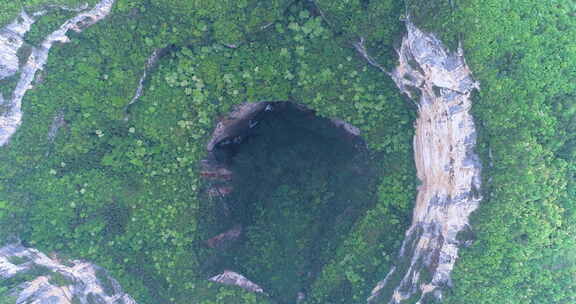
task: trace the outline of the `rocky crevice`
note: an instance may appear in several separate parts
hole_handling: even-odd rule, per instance
[[[223,147],[230,145],[242,143],[247,136],[249,136],[251,129],[259,123],[259,117],[262,113],[267,112],[275,111],[289,104],[295,105],[299,110],[306,112],[314,112],[303,105],[282,101],[262,101],[260,102],[237,104],[232,111],[218,121],[206,146],[209,155],[201,162],[200,176],[207,180],[211,181],[212,186],[207,190],[209,197],[213,198],[218,197],[224,197],[233,191],[230,184],[233,174],[227,167],[226,161],[217,156],[217,149]],[[334,127],[342,129],[350,136],[355,137],[360,136],[361,130],[353,125],[342,120],[334,118],[330,120]]]
[[[161,57],[168,53],[171,47],[166,47],[164,48],[154,49],[150,56],[148,58],[144,67],[143,73],[139,80],[138,85],[133,96],[130,101],[125,107],[124,112],[124,119],[126,122],[129,118],[129,110],[131,106],[139,100],[142,95],[144,91],[144,85],[152,69],[155,68],[158,62]]]

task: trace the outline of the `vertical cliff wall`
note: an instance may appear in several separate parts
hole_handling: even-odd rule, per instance
[[[419,115],[415,125],[414,152],[418,178],[421,182],[415,204],[411,226],[407,232],[396,265],[385,278],[373,290],[368,303],[401,303],[405,300],[423,299],[428,296],[441,297],[440,287],[450,285],[450,274],[458,255],[458,248],[463,245],[456,235],[468,227],[468,215],[477,208],[480,201],[481,165],[478,157],[475,153],[476,133],[473,119],[469,112],[471,105],[470,92],[479,88],[478,83],[473,80],[460,48],[454,53],[450,53],[434,35],[423,32],[407,20],[407,32],[398,51],[400,65],[390,74],[400,90],[417,104]]]
[[[19,80],[10,97],[0,96],[0,103],[4,109],[0,114],[0,146],[5,145],[19,127],[22,121],[22,100],[27,91],[33,87],[33,82],[37,71],[42,69],[47,61],[50,49],[56,42],[65,43],[69,41],[67,34],[70,30],[77,32],[81,32],[86,28],[100,21],[110,13],[115,0],[102,0],[89,10],[81,10],[76,16],[68,20],[55,31],[49,34],[39,46],[32,46],[31,53],[27,60],[21,67],[17,54],[24,42],[24,37],[38,17],[46,12],[39,12],[30,15],[23,11],[15,21],[0,30],[0,81],[19,72]]]

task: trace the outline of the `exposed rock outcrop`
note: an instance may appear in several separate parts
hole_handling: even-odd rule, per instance
[[[315,112],[302,104],[292,103],[286,101],[264,102],[244,103],[238,105],[225,117],[218,122],[207,145],[207,150],[212,152],[218,144],[223,145],[235,141],[240,141],[247,131],[253,127],[258,123],[257,116],[264,111],[274,111],[279,108],[285,107],[288,104],[292,104],[302,111]],[[359,136],[361,132],[360,129],[345,121],[337,118],[330,119],[335,127],[343,129],[352,136]]]
[[[257,293],[264,293],[263,289],[259,286],[240,274],[229,270],[225,270],[224,272],[213,277],[209,279],[210,281],[228,285],[238,286],[246,290]]]
[[[126,106],[124,110],[125,114],[124,119],[125,121],[129,119],[129,115],[128,111],[131,105],[135,103],[139,100],[142,95],[144,91],[144,84],[150,72],[156,65],[161,57],[168,52],[170,48],[166,47],[167,48],[155,49],[148,58],[145,65],[144,70],[140,79],[134,95],[130,101]]]
[[[0,80],[11,76],[17,73],[19,69],[19,59],[17,55],[18,51],[24,43],[24,35],[30,30],[32,25],[37,20],[32,16],[28,15],[25,11],[22,11],[18,18],[0,30]]]
[[[232,112],[228,114],[229,115],[218,122],[210,140],[207,145],[207,150],[212,151],[217,144],[225,144],[230,141],[232,141],[241,136],[249,129],[254,122],[253,119],[262,111],[269,109],[272,107],[269,102],[257,102],[255,103],[244,103],[236,106]]]
[[[434,35],[425,33],[407,20],[407,32],[398,51],[399,57],[399,66],[390,74],[400,90],[417,103],[419,116],[416,122],[416,133],[414,139],[414,156],[420,185],[413,213],[412,225],[408,230],[398,258],[397,266],[373,290],[368,303],[400,303],[415,296],[420,301],[431,294],[441,299],[441,287],[451,285],[450,274],[458,255],[458,249],[462,244],[457,238],[457,233],[468,228],[468,217],[477,207],[481,199],[479,192],[481,164],[474,150],[476,142],[476,133],[473,119],[469,112],[471,105],[470,93],[480,86],[472,79],[471,72],[465,62],[461,48],[451,54]],[[363,57],[371,58],[364,52]]]
[[[0,248],[0,281],[13,279],[17,285],[10,288],[9,295],[16,299],[15,304],[28,303],[34,304],[51,303],[65,304],[80,303],[100,303],[111,304],[116,303],[137,304],[132,298],[123,292],[118,282],[109,276],[103,268],[83,261],[73,260],[64,262],[55,257],[49,257],[35,249],[25,247],[15,243]],[[22,275],[28,275],[34,278],[20,283],[16,278]]]
[[[116,0],[102,0],[91,9],[81,11],[74,17],[68,20],[55,31],[49,34],[39,46],[32,46],[30,54],[25,64],[20,68],[17,53],[22,46],[24,35],[29,31],[37,16],[44,14],[44,12],[40,12],[30,15],[23,11],[15,21],[0,30],[0,80],[20,72],[19,79],[12,95],[5,100],[2,105],[6,110],[0,114],[0,146],[6,144],[21,124],[22,118],[21,106],[23,97],[31,87],[37,71],[42,70],[47,61],[50,50],[55,42],[65,43],[70,41],[66,34],[71,30],[79,32],[105,18],[110,12]]]

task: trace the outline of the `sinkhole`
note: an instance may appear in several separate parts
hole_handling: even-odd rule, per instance
[[[205,185],[203,228],[210,237],[204,242],[210,253],[204,266],[208,276],[228,270],[240,273],[259,286],[278,303],[294,303],[309,295],[323,268],[330,263],[357,220],[376,203],[378,180],[383,174],[381,154],[370,151],[354,127],[340,121],[321,117],[311,110],[292,102],[263,102],[241,105],[227,117],[220,120],[207,147],[210,153],[203,163],[202,174]],[[344,292],[351,286],[342,286]]]

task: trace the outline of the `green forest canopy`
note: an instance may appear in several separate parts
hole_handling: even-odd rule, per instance
[[[412,123],[416,114],[385,74],[368,66],[350,45],[361,36],[366,38],[369,51],[388,69],[395,64],[394,42],[403,34],[399,16],[405,12],[405,4],[399,1],[293,1],[252,1],[119,0],[108,18],[52,50],[41,84],[26,94],[23,107],[24,125],[0,154],[0,232],[4,238],[14,234],[36,248],[90,260],[108,269],[139,303],[186,303],[191,297],[203,303],[229,303],[230,299],[245,303],[263,303],[266,299],[237,289],[207,283],[203,263],[216,253],[200,244],[218,232],[206,210],[197,165],[205,155],[205,143],[218,117],[229,112],[233,104],[266,100],[287,100],[305,104],[324,117],[339,117],[359,127],[370,148],[382,158],[375,205],[361,214],[346,232],[310,287],[307,303],[361,303],[394,262],[403,233],[409,224],[416,183],[411,147]],[[551,303],[573,303],[576,299],[575,212],[576,182],[576,87],[575,8],[569,1],[437,0],[406,3],[415,21],[453,46],[460,40],[481,90],[474,98],[474,113],[480,135],[478,149],[484,162],[484,200],[471,221],[476,240],[471,247],[463,249],[453,274],[454,286],[447,294],[445,303]],[[124,108],[133,95],[146,60],[155,48],[170,48],[146,82],[145,94],[131,109],[130,121],[124,121]],[[2,25],[15,18],[23,3],[12,2],[0,4]],[[56,113],[63,113],[66,124],[53,142],[46,137]],[[63,16],[49,13],[37,25],[56,26]],[[263,262],[270,263],[276,249],[272,247],[259,249]],[[27,43],[36,44],[43,33],[31,33]],[[48,1],[27,1],[29,11]],[[78,1],[51,2],[75,5]]]

